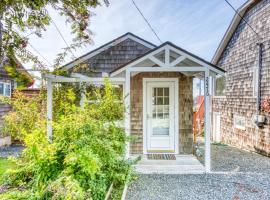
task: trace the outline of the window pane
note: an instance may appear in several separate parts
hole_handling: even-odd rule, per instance
[[[224,96],[225,94],[225,77],[217,77],[216,80],[215,95],[218,96]]]
[[[10,84],[5,84],[5,96],[10,96],[11,95],[11,91]]]
[[[157,88],[158,94],[157,92],[157,96],[163,96],[163,88]]]
[[[4,95],[4,84],[2,83],[0,83],[0,94],[3,95]]]

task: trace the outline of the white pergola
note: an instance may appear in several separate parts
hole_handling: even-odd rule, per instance
[[[127,110],[125,114],[125,130],[127,135],[130,135],[130,87],[131,77],[141,72],[180,72],[187,76],[199,77],[204,79],[205,116],[205,168],[206,172],[211,172],[210,143],[210,133],[211,129],[210,110],[209,81],[210,76],[214,77],[217,75],[225,76],[225,71],[182,49],[168,42],[152,50],[148,53],[135,60],[132,61],[122,67],[117,69],[108,75],[106,76],[112,84],[119,85],[123,85],[125,106]],[[47,121],[48,119],[47,128],[48,138],[52,141],[52,118],[53,120],[52,111],[53,104],[52,100],[53,90],[52,83],[71,82],[99,84],[104,84],[104,77],[90,77],[77,73],[72,73],[70,77],[66,77],[46,74],[45,78],[47,81]],[[129,144],[127,144],[127,155],[129,155]]]

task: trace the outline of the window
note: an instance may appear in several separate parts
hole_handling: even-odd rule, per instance
[[[245,123],[246,125],[245,117],[239,116],[234,116],[234,127],[238,129],[245,130]]]
[[[0,82],[0,95],[5,96],[6,96],[10,97],[11,95],[11,84],[9,83]]]
[[[215,96],[225,96],[225,90],[226,82],[225,77],[221,76],[217,76],[215,79],[215,88],[214,86],[215,90]]]

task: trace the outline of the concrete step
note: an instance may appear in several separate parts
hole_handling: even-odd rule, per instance
[[[205,170],[203,166],[201,165],[145,165],[139,164],[141,165],[135,165],[135,171],[140,174],[201,174],[205,173]]]

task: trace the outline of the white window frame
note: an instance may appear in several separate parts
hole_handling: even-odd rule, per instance
[[[234,115],[233,120],[233,124],[235,129],[236,128],[242,130],[246,130],[246,118],[244,116]],[[242,120],[244,121],[244,126],[242,125],[236,124],[237,122],[236,123],[237,120],[236,119],[243,121]]]
[[[5,82],[1,81],[0,84],[3,84],[3,94],[0,94],[1,96],[10,97],[11,97],[11,92],[12,94],[11,89],[12,91],[11,84],[10,82]],[[6,87],[9,86],[10,88],[10,93],[8,96],[6,93]]]

